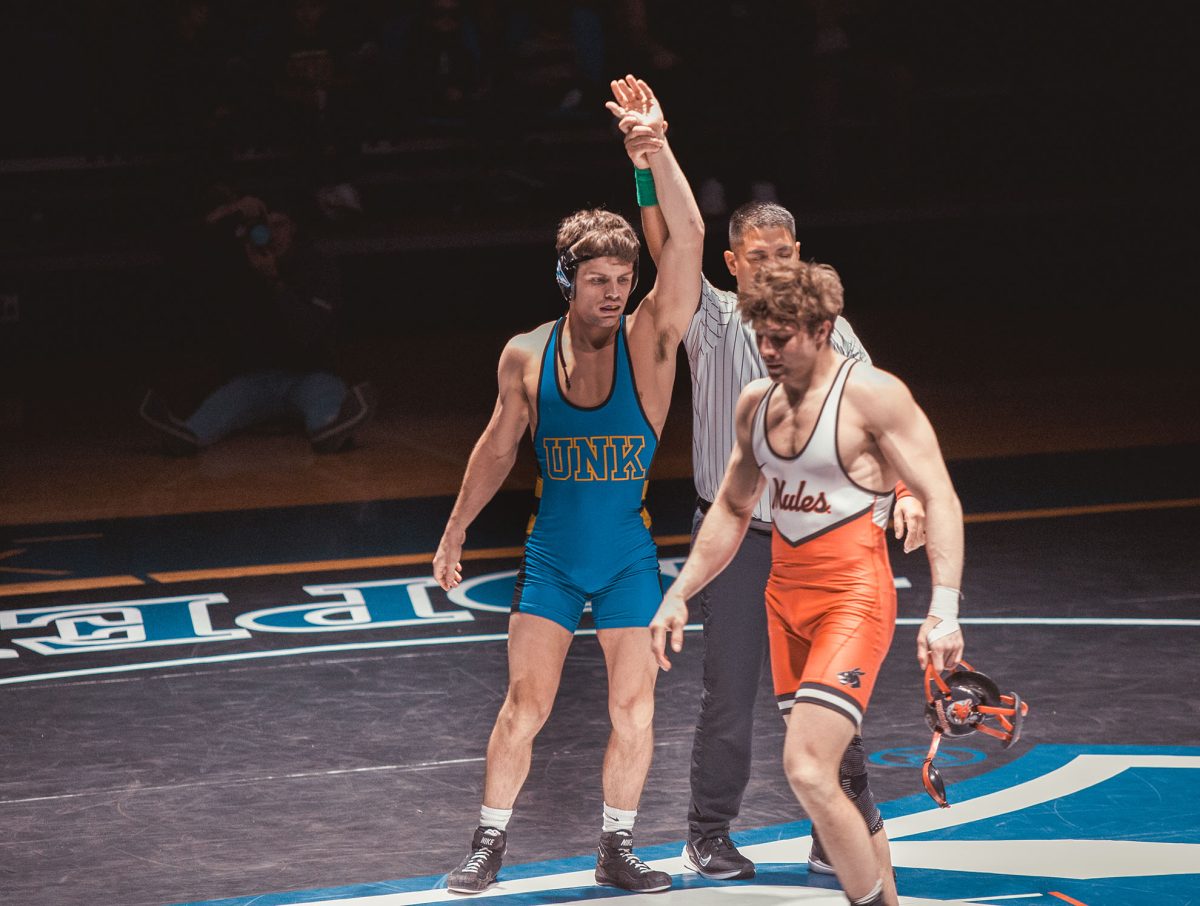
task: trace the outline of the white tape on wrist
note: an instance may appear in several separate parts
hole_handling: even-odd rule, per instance
[[[934,586],[929,609],[928,616],[938,618],[941,622],[931,629],[927,637],[927,642],[932,643],[960,629],[957,619],[961,592],[957,589],[941,586]]]

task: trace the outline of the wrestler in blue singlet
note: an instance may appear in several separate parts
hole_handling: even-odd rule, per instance
[[[612,388],[604,403],[589,409],[568,402],[560,389],[556,364],[565,318],[555,324],[542,356],[537,399],[537,425],[534,442],[539,470],[539,502],[516,583],[512,611],[543,616],[574,632],[588,599],[597,628],[648,626],[661,600],[657,552],[641,508],[645,484],[658,439],[640,404],[627,345],[624,316],[613,347],[614,361]]]

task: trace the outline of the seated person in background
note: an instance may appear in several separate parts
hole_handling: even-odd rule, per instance
[[[175,418],[161,395],[153,389],[144,398],[138,414],[159,433],[166,451],[174,455],[192,454],[243,428],[285,420],[300,421],[316,453],[335,452],[346,448],[375,412],[375,390],[367,383],[350,386],[334,372],[332,326],[339,294],[333,262],[299,237],[291,218],[254,197],[242,196],[216,206],[203,218],[202,265],[195,276],[202,286],[198,316],[214,335],[209,365],[218,367],[218,384],[187,419]]]

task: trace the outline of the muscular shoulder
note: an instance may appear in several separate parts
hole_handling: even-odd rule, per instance
[[[736,413],[739,420],[744,417],[748,418],[757,407],[774,382],[769,378],[759,378],[751,381],[742,388],[737,403]]]
[[[500,358],[500,369],[502,373],[508,370],[522,371],[529,367],[535,367],[540,360],[554,326],[556,322],[547,322],[528,332],[519,334],[511,338],[506,344]]]
[[[911,392],[905,383],[898,377],[884,370],[860,361],[852,370],[845,384],[845,397],[868,422],[885,424],[914,404]]]
[[[542,324],[530,331],[513,336],[507,343],[503,354],[507,356],[540,356],[548,341],[556,321],[550,321]]]

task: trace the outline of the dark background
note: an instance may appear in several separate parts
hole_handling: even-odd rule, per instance
[[[381,2],[327,4],[312,34],[297,35],[295,2],[78,2],[8,6],[0,32],[8,99],[0,139],[0,294],[8,297],[0,330],[2,431],[17,433],[83,429],[95,419],[132,421],[140,392],[178,374],[205,302],[192,295],[180,245],[216,180],[292,210],[307,233],[338,260],[345,297],[339,334],[348,377],[369,377],[383,389],[383,411],[411,406],[456,367],[454,344],[465,332],[507,336],[559,313],[550,245],[556,220],[578,206],[598,203],[636,217],[629,166],[602,105],[608,78],[632,69],[652,82],[667,112],[674,146],[699,196],[710,177],[721,183],[729,210],[765,181],[797,216],[804,255],[837,265],[847,286],[847,312],[875,358],[911,380],[1192,368],[1182,324],[1197,295],[1187,110],[1195,92],[1183,61],[1191,48],[1187,4],[1005,4],[802,2]],[[304,110],[288,62],[299,47],[325,54],[334,75],[323,112]],[[723,206],[709,204],[708,274],[725,286]],[[362,209],[323,213],[313,199],[322,185],[353,185]],[[397,350],[440,348],[418,368]],[[628,24],[644,11],[645,29]]]
[[[450,492],[493,399],[495,358],[505,338],[562,312],[552,273],[554,224],[577,206],[601,204],[636,217],[631,170],[603,105],[609,78],[633,70],[655,86],[669,118],[673,146],[707,210],[706,273],[729,288],[721,261],[727,212],[766,184],[797,216],[804,256],[834,263],[846,282],[848,315],[876,361],[941,400],[939,437],[995,439],[989,419],[1020,434],[1016,443],[950,465],[963,486],[988,489],[974,513],[1196,497],[1186,468],[1195,447],[1169,447],[1167,457],[1057,457],[1055,425],[1023,416],[1033,391],[1099,426],[1067,450],[1128,448],[1155,441],[1114,425],[1148,425],[1162,412],[1194,426],[1196,254],[1190,4],[593,1],[517,2],[452,0],[329,3],[315,30],[298,35],[291,0],[4,3],[0,23],[0,473],[0,525],[331,501],[301,493],[325,482],[339,501],[397,496],[357,477],[392,458],[391,471],[431,473]],[[459,859],[483,777],[476,760],[443,775],[418,771],[270,782],[281,774],[482,754],[483,732],[503,692],[503,650],[304,660],[313,681],[279,660],[225,670],[38,684],[6,702],[11,754],[6,828],[26,856],[0,867],[6,890],[25,904],[112,901],[143,904],[440,873]],[[166,461],[153,446],[100,442],[140,427],[135,413],[145,387],[172,385],[184,401],[209,301],[198,295],[185,239],[218,180],[286,208],[339,267],[344,296],[339,336],[345,374],[377,383],[382,407],[362,454],[314,464],[259,436],[186,462]],[[968,572],[974,613],[1005,616],[1189,616],[1194,608],[1195,508],[969,525]],[[1195,638],[1184,631],[979,627],[980,667],[1025,694],[1036,708],[1023,745],[947,777],[955,782],[1044,743],[1194,743],[1195,704],[1164,696],[1153,662],[1190,681]],[[548,724],[517,821],[513,862],[586,851],[595,842],[595,784],[562,796],[562,784],[594,771],[607,721],[597,701],[598,652],[585,640],[573,652],[567,689],[580,698]],[[638,831],[643,845],[679,840],[698,680],[699,644],[660,682],[659,751]],[[909,630],[900,630],[871,714],[873,747],[922,744]],[[781,729],[767,695],[743,828],[795,819],[795,804],[777,767]],[[355,532],[327,536],[302,522],[271,537],[288,551],[271,560],[318,559],[363,536],[389,553],[402,541],[380,530],[370,503],[348,509]],[[220,584],[253,607],[295,600],[302,576]],[[18,571],[29,564],[88,572],[68,543],[4,561],[12,583],[48,577]],[[332,67],[326,107],[306,108],[290,67],[298,57]],[[231,546],[206,543],[197,519],[173,554],[203,567]],[[120,531],[102,524],[123,571],[137,573],[166,542],[123,550]],[[878,769],[873,780],[882,801],[915,792],[913,771]],[[896,567],[916,580],[901,606],[919,615],[924,565],[895,553]],[[362,210],[321,208],[321,189],[352,185]],[[673,443],[690,428],[684,402],[663,435]],[[141,595],[100,587],[88,600]],[[1013,451],[1049,454],[997,467]]]

